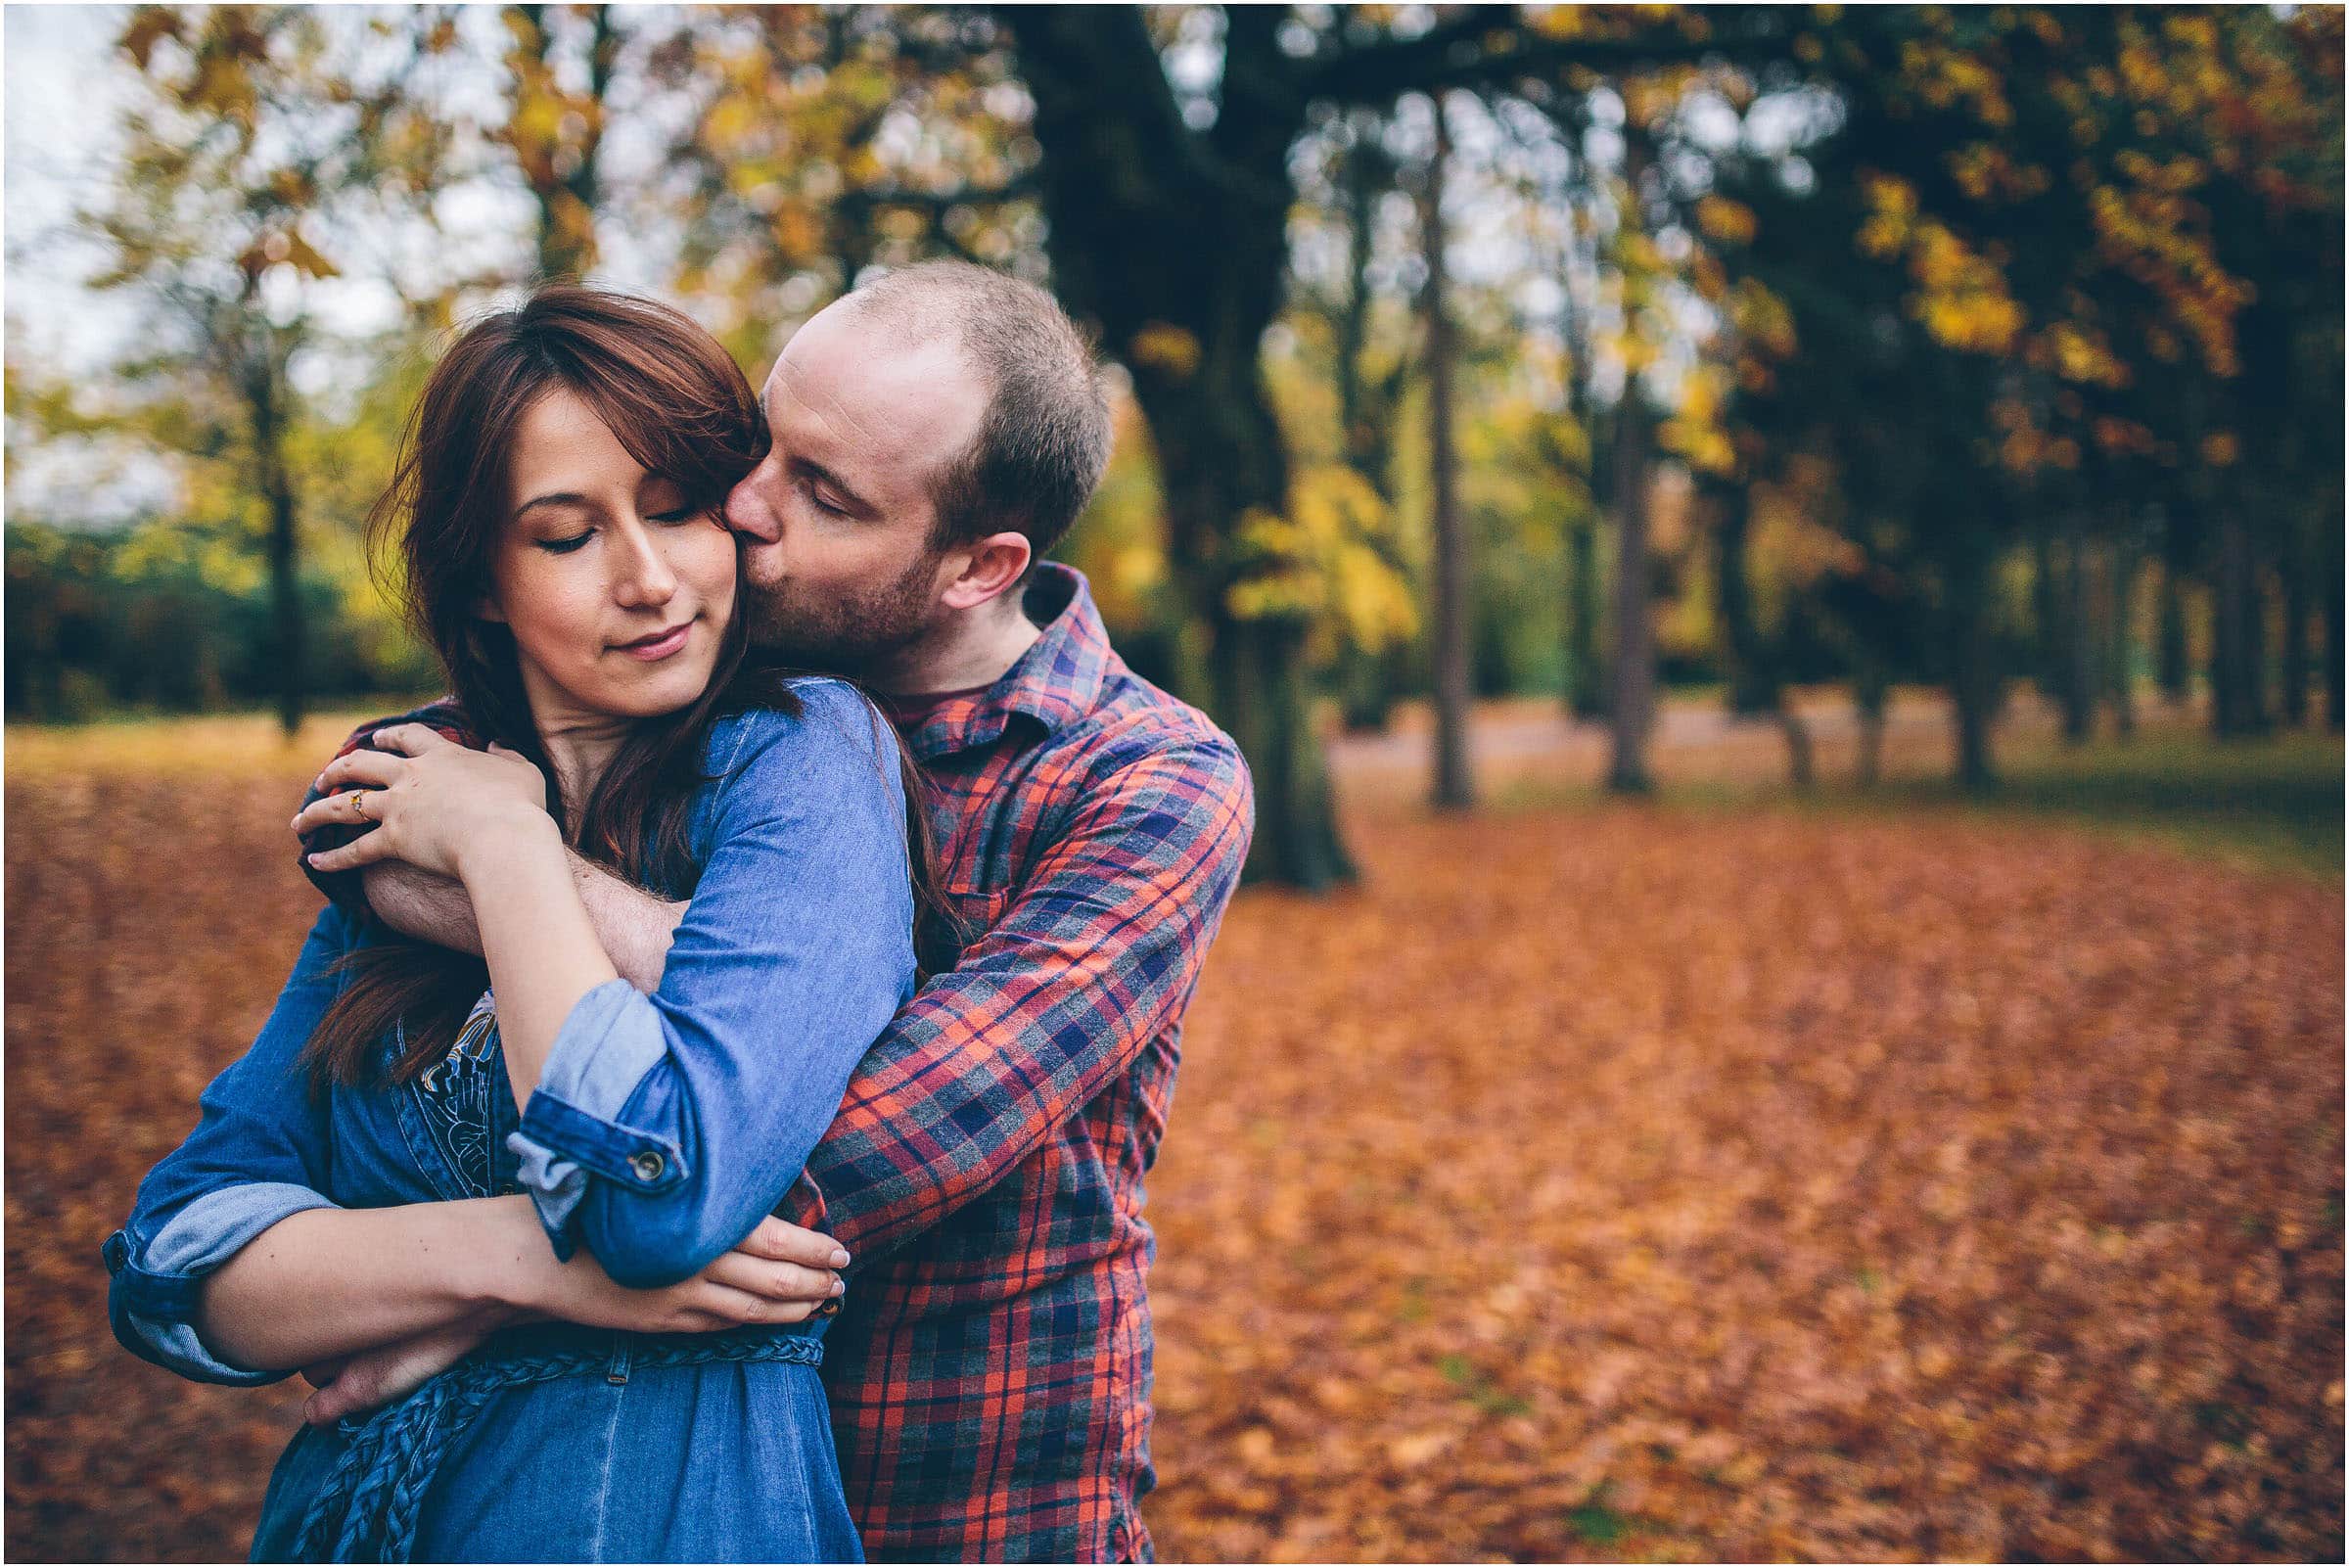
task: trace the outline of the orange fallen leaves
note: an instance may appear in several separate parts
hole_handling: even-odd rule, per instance
[[[2342,901],[2338,887],[2229,869],[2056,829],[1618,809],[1356,824],[1366,887],[1321,902],[1251,890],[1234,906],[1192,1017],[1172,1134],[1153,1177],[1159,1490],[1145,1509],[1166,1559],[2335,1558],[2342,1538]],[[192,1123],[196,1092],[259,1021],[311,906],[282,832],[299,778],[43,770],[8,780],[8,1550],[17,1557],[238,1557],[298,1392],[199,1389],[127,1358],[107,1335],[98,1249],[145,1168]]]

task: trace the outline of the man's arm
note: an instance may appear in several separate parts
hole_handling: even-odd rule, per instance
[[[457,882],[397,862],[377,863],[356,872],[319,872],[306,858],[312,853],[341,847],[368,829],[331,825],[300,837],[301,867],[324,895],[356,916],[374,915],[396,932],[436,945],[479,955],[483,949],[470,899]],[[572,852],[569,862],[591,920],[618,973],[646,993],[658,989],[669,941],[687,905],[667,901]],[[411,712],[366,722],[353,731],[335,755],[342,757],[370,744],[377,731],[398,723],[423,723],[457,743],[481,750],[484,745],[454,702],[442,700]],[[320,797],[314,781],[301,803],[305,807]]]
[[[1229,739],[1217,735],[1117,764],[1092,787],[996,925],[965,951],[955,970],[933,978],[861,1059],[839,1113],[778,1215],[798,1224],[830,1228],[863,1268],[995,1184],[1135,1061],[1149,1040],[1184,1010],[1245,858],[1254,822],[1247,767]]]
[[[575,882],[597,935],[617,970],[637,990],[650,993],[659,988],[669,945],[688,904],[666,900],[573,852],[567,852]],[[436,945],[479,955],[483,948],[472,903],[460,883],[400,862],[385,861],[363,868],[364,900],[385,924],[403,934]]]

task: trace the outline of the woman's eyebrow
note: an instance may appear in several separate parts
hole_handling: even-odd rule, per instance
[[[585,506],[589,504],[587,497],[576,492],[561,491],[540,494],[523,502],[514,508],[511,516],[518,517],[531,509],[539,506],[560,505]]]

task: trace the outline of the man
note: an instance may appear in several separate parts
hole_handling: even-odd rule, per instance
[[[745,600],[761,645],[861,680],[885,700],[928,778],[942,890],[970,939],[956,965],[932,979],[868,1053],[782,1218],[828,1233],[852,1255],[852,1287],[828,1340],[826,1375],[849,1499],[875,1559],[1135,1560],[1150,1554],[1137,1503],[1154,1482],[1148,1447],[1151,1336],[1144,1276],[1155,1244],[1141,1215],[1142,1183],[1165,1127],[1182,1014],[1247,851],[1253,800],[1238,750],[1211,721],[1133,675],[1112,650],[1079,574],[1038,560],[1066,531],[1096,486],[1110,444],[1107,413],[1082,338],[1042,291],[974,266],[935,262],[891,275],[835,302],[797,333],[761,391],[773,450],[727,501],[728,524],[747,538]],[[396,863],[368,867],[361,889],[330,854],[320,884],[413,936],[479,950],[461,892]],[[682,905],[665,903],[581,861],[574,868],[616,968],[651,991]],[[387,1373],[363,1359],[318,1396],[329,1414],[380,1398]]]

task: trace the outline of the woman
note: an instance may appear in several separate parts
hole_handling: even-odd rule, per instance
[[[775,1260],[773,1209],[836,1110],[852,1067],[914,988],[908,793],[888,726],[851,686],[756,669],[736,602],[737,549],[716,509],[766,447],[756,396],[718,346],[673,311],[574,288],[553,288],[465,333],[432,374],[375,526],[397,533],[410,607],[487,752],[458,746],[422,721],[392,726],[328,769],[333,791],[296,820],[362,828],[344,861],[394,858],[460,880],[474,902],[483,960],[406,942],[334,905],[322,912],[260,1038],[205,1091],[201,1124],[143,1182],[131,1222],[107,1244],[116,1336],[146,1358],[207,1380],[256,1384],[393,1341],[486,1335],[477,1351],[390,1409],[297,1433],[274,1471],[253,1551],[257,1558],[841,1560],[860,1555],[843,1499],[819,1382],[821,1320],[806,1321],[806,1271]],[[570,847],[689,905],[652,996],[618,977],[571,880]]]

